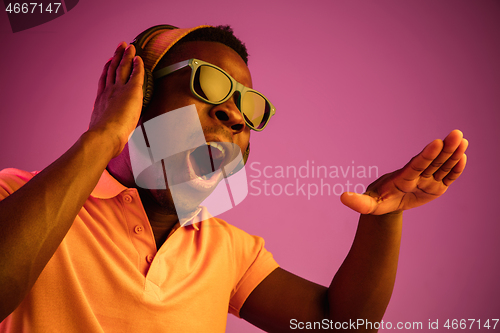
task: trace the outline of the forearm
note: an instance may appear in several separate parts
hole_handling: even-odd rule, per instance
[[[62,156],[14,193],[0,202],[0,271],[0,321],[15,309],[31,288],[71,226],[76,216],[98,181],[102,173],[113,154],[112,147],[98,134],[89,132],[82,135],[78,141]]]
[[[364,319],[374,322],[379,322],[384,314],[392,293],[396,275],[402,228],[402,212],[377,216],[373,215],[361,215],[354,242],[345,260],[333,280],[328,291],[330,318],[335,321],[344,321]]]

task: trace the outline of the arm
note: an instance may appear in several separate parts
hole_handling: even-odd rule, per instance
[[[142,101],[143,68],[141,60],[137,57],[133,60],[135,52],[133,46],[125,52],[125,44],[121,43],[117,49],[113,58],[106,64],[100,79],[97,97],[89,128],[67,152],[18,190],[0,202],[0,225],[9,227],[0,228],[0,303],[0,321],[7,317],[22,301],[33,285],[71,226],[76,216],[98,181],[109,160],[120,153],[139,119]]]
[[[329,288],[320,286],[280,269],[275,270],[251,293],[240,312],[241,317],[269,332],[292,332],[290,319],[295,319],[299,322],[325,322],[329,325],[333,325],[337,322],[347,322],[362,319],[375,323],[381,320],[391,297],[396,275],[402,226],[402,211],[422,205],[442,195],[453,181],[459,177],[465,167],[466,157],[464,153],[468,144],[460,131],[452,131],[444,141],[436,140],[429,144],[402,169],[383,176],[369,186],[365,194],[344,193],[341,198],[342,202],[349,207],[362,213],[351,249],[334,278]]]
[[[299,322],[321,322],[326,318],[330,326],[330,319],[334,322],[349,322],[349,319],[366,319],[372,322],[379,321],[382,317],[388,304],[393,288],[396,274],[402,223],[402,213],[379,216],[361,215],[356,235],[349,253],[335,276],[329,288],[310,282],[280,268],[271,273],[251,294],[243,306],[240,312],[241,317],[268,332],[289,332],[298,331],[290,329],[291,319],[295,319]]]

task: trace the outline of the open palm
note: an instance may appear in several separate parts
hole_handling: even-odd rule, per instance
[[[415,208],[433,200],[445,193],[448,188],[462,173],[466,164],[466,157],[464,153],[468,145],[468,141],[464,139],[461,131],[455,129],[443,140],[437,139],[428,144],[419,154],[414,157],[401,169],[383,176],[370,185],[364,194],[359,194],[348,192],[342,193],[341,200],[346,206],[360,213],[378,215]]]

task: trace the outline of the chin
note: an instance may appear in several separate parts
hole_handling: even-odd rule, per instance
[[[195,189],[188,183],[183,183],[175,186],[175,188],[170,190],[172,201],[172,205],[174,205],[178,215],[180,219],[181,218],[191,214],[196,210],[197,210],[200,205],[213,191],[199,191]]]
[[[176,214],[179,218],[183,218],[189,216],[198,209],[199,206],[210,193],[199,193],[199,192],[190,190],[186,191],[181,191],[177,185],[173,195],[170,190],[150,190],[151,193],[158,205],[168,214]]]

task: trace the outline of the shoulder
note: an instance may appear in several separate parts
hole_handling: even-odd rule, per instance
[[[197,225],[200,231],[208,233],[209,232],[215,234],[219,234],[222,236],[227,236],[233,238],[261,238],[256,236],[251,235],[246,232],[223,220],[219,218],[211,217],[213,218],[206,219],[202,221]]]
[[[210,218],[199,223],[198,225],[199,231],[203,238],[210,239],[212,244],[217,243],[220,245],[225,244],[230,247],[232,252],[239,257],[253,257],[262,252],[266,252],[265,247],[265,242],[263,238],[255,235],[250,234],[219,218]]]
[[[13,168],[8,168],[6,169],[0,170],[0,200],[6,197],[16,191],[34,177],[39,171],[33,172],[29,172]]]

